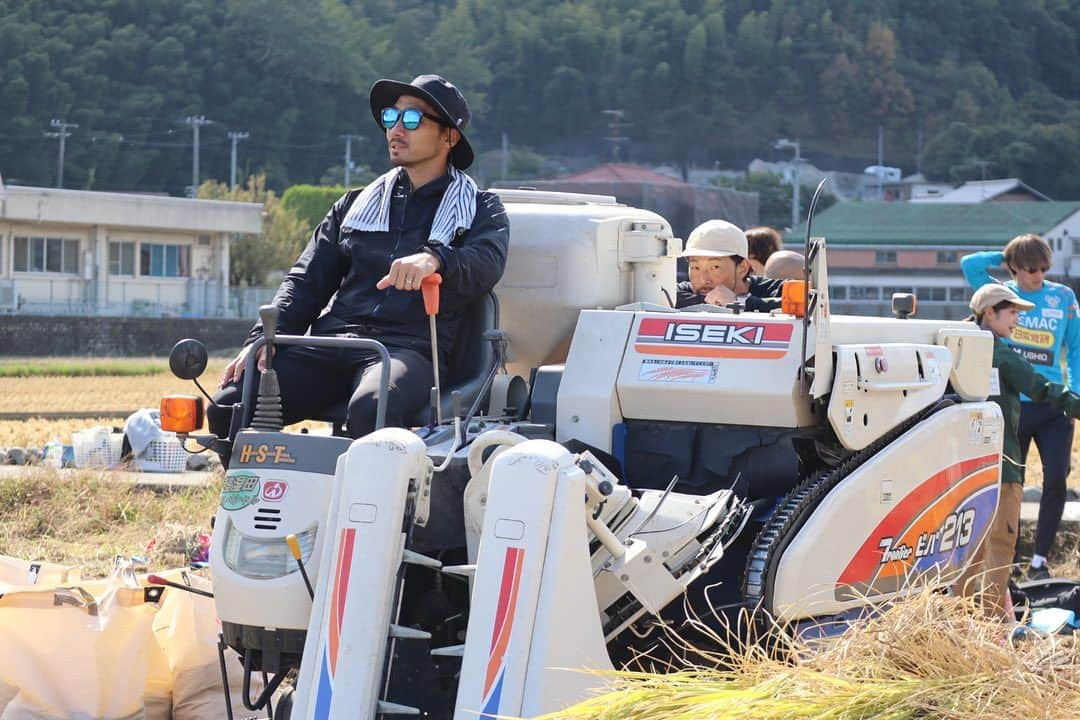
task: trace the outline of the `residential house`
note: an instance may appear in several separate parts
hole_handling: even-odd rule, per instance
[[[919,301],[917,316],[950,319],[966,318],[971,292],[960,271],[959,260],[965,254],[982,250],[1000,250],[1011,238],[1024,233],[1037,233],[1047,239],[1054,252],[1049,278],[1062,282],[1074,282],[1080,275],[1080,202],[991,202],[968,204],[879,202],[875,203],[839,203],[813,218],[812,235],[826,237],[831,304],[835,314],[890,315],[892,293],[913,292]],[[786,237],[786,248],[799,249],[804,242],[805,224]]]

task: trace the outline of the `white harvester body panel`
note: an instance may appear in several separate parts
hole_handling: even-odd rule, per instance
[[[681,249],[681,242],[673,237],[670,224],[657,213],[619,204],[610,196],[497,189],[511,219],[512,237],[505,273],[496,288],[502,316],[513,320],[503,323],[510,341],[509,372],[527,377],[531,368],[563,361],[582,308],[611,308],[638,300],[668,305],[664,291],[675,298],[675,260]]]
[[[310,629],[307,636],[294,711],[296,717],[311,719],[375,717],[382,690],[383,666],[389,644],[396,598],[396,580],[402,561],[405,538],[403,523],[410,486],[419,487],[433,469],[424,444],[413,432],[398,428],[384,428],[353,442],[338,465],[337,492],[330,506],[327,528],[328,543],[319,574],[325,581],[318,584],[312,607]]]
[[[619,370],[635,315],[629,312],[601,311],[586,310],[581,312],[558,393],[556,428],[556,439],[562,441],[575,438],[607,452],[611,450],[612,437],[611,428],[622,421],[623,415],[618,398],[617,381]]]
[[[573,466],[573,456],[563,447],[550,441],[534,440],[517,445],[494,458],[473,589],[469,624],[455,710],[456,720],[483,717],[531,715],[562,707],[583,696],[583,686],[596,684],[586,675],[561,671],[557,668],[610,667],[598,621],[586,533],[583,474]]]
[[[953,366],[952,355],[948,348],[934,345],[884,343],[872,345],[840,345],[835,347],[835,377],[828,406],[828,419],[840,442],[849,450],[862,449],[907,418],[930,405],[943,395]]]
[[[799,375],[803,323],[791,315],[754,313],[724,314],[705,312],[659,313],[637,312],[634,317],[617,382],[618,399],[624,418],[796,428],[814,424],[810,403],[801,394]],[[568,362],[567,373],[577,371]]]
[[[953,359],[953,364],[949,379],[954,391],[966,401],[986,400],[990,393],[994,338],[991,334],[969,323],[967,327],[958,328],[954,327],[944,328],[937,332],[937,344],[949,349]]]
[[[291,533],[297,535],[304,550],[303,559],[309,565],[311,581],[317,584],[325,540],[324,524],[326,509],[334,489],[334,475],[314,472],[289,470],[291,458],[283,445],[268,443],[264,456],[268,462],[278,457],[280,464],[260,467],[232,467],[226,475],[213,531],[212,546],[221,551],[211,553],[210,559],[216,593],[216,609],[220,620],[248,626],[303,630],[308,626],[310,599],[283,538]],[[265,593],[273,595],[275,603],[251,603],[249,598]],[[278,572],[277,577],[266,577],[271,572]]]
[[[958,576],[983,538],[995,512],[999,490],[1003,416],[996,402],[958,404],[938,411],[875,454],[832,489],[788,543],[776,572],[772,609],[787,620],[829,615],[919,589],[927,578]]]

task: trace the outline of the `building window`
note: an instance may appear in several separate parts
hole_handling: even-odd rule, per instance
[[[920,287],[916,289],[916,296],[919,301],[946,301],[947,288],[941,287]]]
[[[879,299],[879,288],[871,286],[851,286],[849,293],[849,299],[854,300],[875,300]]]
[[[958,263],[958,251],[937,251],[937,264],[942,265],[953,265]]]
[[[79,274],[79,240],[73,239],[50,237],[14,237],[14,259],[13,270],[17,272],[41,272],[69,274]]]
[[[875,252],[875,264],[895,264],[897,261],[897,251],[883,251],[879,250]]]
[[[140,243],[140,274],[144,276],[165,277],[190,277],[190,247],[186,245]]]
[[[1080,238],[1074,238],[1072,241],[1072,255],[1080,255]]]
[[[832,299],[839,300],[845,300],[847,297],[847,286],[838,286],[830,289],[830,294]]]
[[[894,293],[907,293],[909,294],[914,292],[912,286],[889,286],[882,288],[882,292],[883,298],[890,299]]]
[[[949,289],[949,300],[952,301],[967,302],[970,296],[970,292],[967,288],[961,287],[953,287]]]
[[[122,275],[133,276],[135,273],[134,263],[135,251],[135,242],[109,242],[109,275]]]

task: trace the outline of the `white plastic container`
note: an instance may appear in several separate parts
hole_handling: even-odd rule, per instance
[[[75,464],[76,468],[110,468],[120,464],[123,441],[123,433],[114,433],[108,426],[96,426],[85,430],[73,432],[72,439]]]
[[[187,466],[187,460],[189,453],[183,449],[181,442],[171,433],[163,433],[163,437],[151,440],[142,454],[134,458],[134,466],[140,470],[148,472],[167,472],[171,473],[184,472]]]

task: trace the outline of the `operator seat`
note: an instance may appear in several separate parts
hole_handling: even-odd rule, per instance
[[[486,332],[497,329],[499,324],[499,309],[498,300],[494,292],[488,292],[471,303],[463,313],[453,348],[449,354],[446,373],[441,379],[441,406],[443,419],[453,418],[452,392],[459,392],[461,412],[467,412],[481,391],[485,378],[491,370],[496,358],[493,342],[485,337]],[[345,427],[348,399],[344,398],[315,419],[332,423],[335,435],[346,436]],[[412,426],[421,426],[434,422],[433,409],[427,404],[409,421]]]

